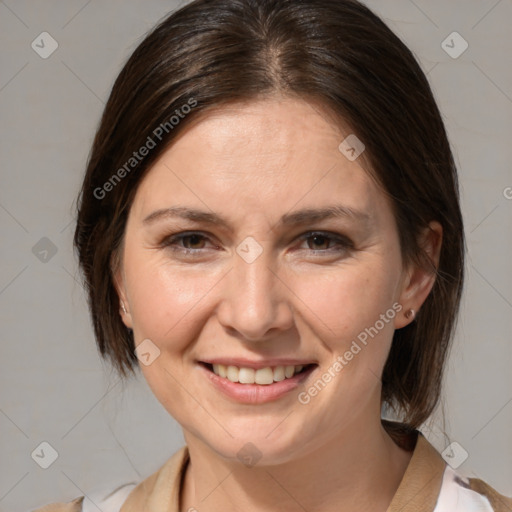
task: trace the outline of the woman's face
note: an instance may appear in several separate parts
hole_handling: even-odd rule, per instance
[[[403,314],[410,307],[417,309],[431,288],[417,285],[417,274],[402,265],[396,224],[386,197],[359,165],[360,158],[351,161],[338,146],[351,132],[343,132],[308,102],[274,99],[226,107],[189,126],[152,167],[138,189],[127,223],[121,269],[117,274],[120,293],[129,313],[122,314],[125,324],[133,329],[143,374],[157,398],[183,428],[188,443],[198,440],[226,458],[257,449],[269,464],[287,461],[327,443],[352,429],[380,421],[380,378],[395,329],[408,323]],[[256,384],[232,382],[229,377],[216,376],[205,362],[237,367],[227,370],[228,376]],[[288,378],[294,370],[301,364],[304,372]]]

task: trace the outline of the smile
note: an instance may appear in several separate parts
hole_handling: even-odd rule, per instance
[[[314,371],[318,364],[266,366],[262,368],[253,368],[215,363],[200,362],[197,367],[218,392],[240,403],[251,404],[262,404],[276,400],[287,395],[305,381]]]
[[[260,368],[256,370],[252,368],[232,366],[234,365],[212,364],[210,369],[217,375],[230,381],[235,383],[269,385],[275,382],[279,382],[291,378],[296,374],[300,373],[305,367],[311,365],[292,365]]]

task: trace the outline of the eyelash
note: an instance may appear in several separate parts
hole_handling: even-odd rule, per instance
[[[331,249],[319,250],[311,249],[310,252],[317,255],[324,254],[329,254],[348,251],[354,248],[353,242],[345,236],[336,235],[332,233],[319,231],[312,231],[306,233],[299,238],[302,242],[312,238],[317,237],[324,238],[326,241],[338,243],[339,247],[338,249]],[[189,231],[191,232],[182,232],[165,238],[160,245],[165,248],[169,248],[173,251],[180,252],[186,255],[197,255],[205,248],[195,249],[186,248],[177,246],[176,243],[178,243],[189,237],[196,236],[200,238],[200,241],[205,240],[210,240],[207,236],[200,232]]]

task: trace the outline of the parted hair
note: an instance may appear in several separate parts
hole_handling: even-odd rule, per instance
[[[424,265],[437,275],[432,289],[413,322],[395,332],[382,377],[382,401],[400,413],[405,424],[415,429],[431,416],[440,399],[443,371],[456,324],[463,284],[465,245],[456,167],[440,112],[427,79],[413,54],[377,15],[356,0],[194,0],[167,16],[146,35],[121,69],[105,106],[90,152],[83,184],[77,201],[77,220],[74,243],[85,284],[98,350],[125,378],[138,367],[132,331],[126,328],[119,314],[120,301],[113,281],[127,219],[137,188],[147,171],[184,128],[208,110],[237,102],[246,102],[276,95],[317,101],[364,143],[365,150],[361,157],[366,171],[378,182],[389,199],[396,221],[403,261]],[[437,269],[419,245],[419,235],[433,219],[443,226],[443,240]]]

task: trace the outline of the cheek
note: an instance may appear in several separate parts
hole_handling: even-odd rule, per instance
[[[375,348],[375,355],[386,352],[394,330],[393,318],[397,314],[393,307],[395,290],[398,277],[391,264],[348,266],[321,276],[304,278],[304,276],[297,277],[293,288],[306,306],[302,308],[307,318],[307,324],[314,326],[315,336],[324,341],[336,354],[343,353],[350,348],[351,342],[358,339],[365,341],[365,332],[368,339],[380,339],[379,347],[383,350]]]
[[[358,258],[349,260],[335,268],[327,268],[320,265],[298,272],[285,272],[280,278],[288,285],[282,291],[282,299],[289,302],[297,313],[295,320],[298,324],[302,319],[306,322],[305,331],[311,331],[314,337],[324,342],[333,352],[343,353],[358,336],[374,326],[381,316],[392,307],[396,285],[399,276],[398,261],[393,251],[389,250],[363,254]],[[125,251],[125,269],[136,342],[149,338],[160,346],[177,353],[186,349],[191,340],[198,338],[202,327],[215,308],[214,297],[222,296],[223,279],[227,269],[198,270],[169,264],[164,253],[156,252],[148,255],[148,251],[126,246],[131,250]],[[387,322],[378,332],[380,339],[392,338],[393,322]]]
[[[137,341],[148,338],[158,343],[163,343],[168,339],[178,340],[172,344],[174,350],[180,349],[194,333],[197,326],[197,316],[202,304],[207,298],[208,294],[222,276],[209,272],[191,272],[190,270],[173,268],[160,257],[150,258],[143,254],[139,256],[134,254],[125,261],[125,273],[127,278],[135,336]]]

